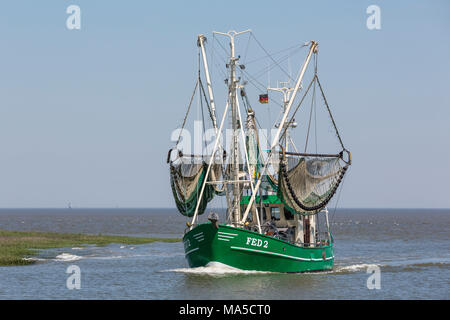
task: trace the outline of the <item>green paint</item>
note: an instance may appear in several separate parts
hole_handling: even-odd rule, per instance
[[[210,223],[206,223],[197,226],[183,236],[186,257],[190,267],[197,267],[204,266],[210,262],[219,262],[239,269],[275,272],[302,272],[309,271],[332,270],[334,262],[334,253],[333,242],[326,246],[318,247],[300,247],[291,243],[268,236],[244,229],[219,224],[218,230]]]
[[[279,197],[275,194],[273,195],[263,195],[262,198],[262,202],[265,204],[269,203],[272,204],[278,204],[282,203],[282,202]],[[250,196],[243,196],[241,200],[241,204],[246,205],[248,204],[250,200]],[[260,202],[260,197],[259,195],[255,197],[255,199],[254,203],[259,204]]]

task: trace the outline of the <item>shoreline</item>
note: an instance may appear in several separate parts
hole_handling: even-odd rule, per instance
[[[35,249],[47,249],[71,247],[77,246],[92,245],[103,246],[114,243],[123,244],[131,244],[135,245],[156,242],[181,242],[180,238],[139,237],[119,236],[97,234],[99,235],[85,234],[58,233],[54,232],[28,232],[20,231],[0,230],[0,266],[14,266],[35,264],[35,261],[31,259],[35,254]]]

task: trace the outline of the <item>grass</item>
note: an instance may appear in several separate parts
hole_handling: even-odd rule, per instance
[[[182,239],[166,238],[148,238],[106,235],[70,234],[62,233],[40,232],[25,232],[0,230],[0,266],[24,265],[33,264],[33,260],[23,259],[37,254],[33,249],[42,249],[61,248],[88,245],[93,245],[102,246],[113,243],[128,244],[144,244],[158,241],[169,242],[178,242]]]

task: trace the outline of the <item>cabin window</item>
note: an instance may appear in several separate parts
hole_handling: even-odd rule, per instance
[[[270,209],[271,215],[271,219],[277,221],[281,220],[280,219],[280,208],[278,207],[271,207]]]
[[[287,220],[293,220],[294,218],[293,214],[288,210],[285,207],[283,211],[286,221]]]

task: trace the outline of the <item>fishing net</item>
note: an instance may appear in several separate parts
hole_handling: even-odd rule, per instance
[[[342,167],[338,157],[327,158],[321,157],[298,157],[290,156],[281,159],[278,184],[278,195],[287,206],[293,209],[297,212],[302,212],[306,214],[316,212],[324,207],[330,200],[336,191],[349,165]]]
[[[176,162],[170,162],[170,181],[173,194],[176,205],[180,213],[191,218],[194,215],[196,207],[198,203],[202,186],[204,182],[208,166],[206,162],[194,163],[189,159],[180,159]],[[199,215],[203,214],[207,206],[207,203],[212,200],[215,194],[219,194],[220,195],[224,193],[224,187],[220,188],[214,184],[206,184],[199,206],[198,213]],[[209,176],[207,181],[216,181],[222,176],[222,166],[219,164],[212,164]]]

